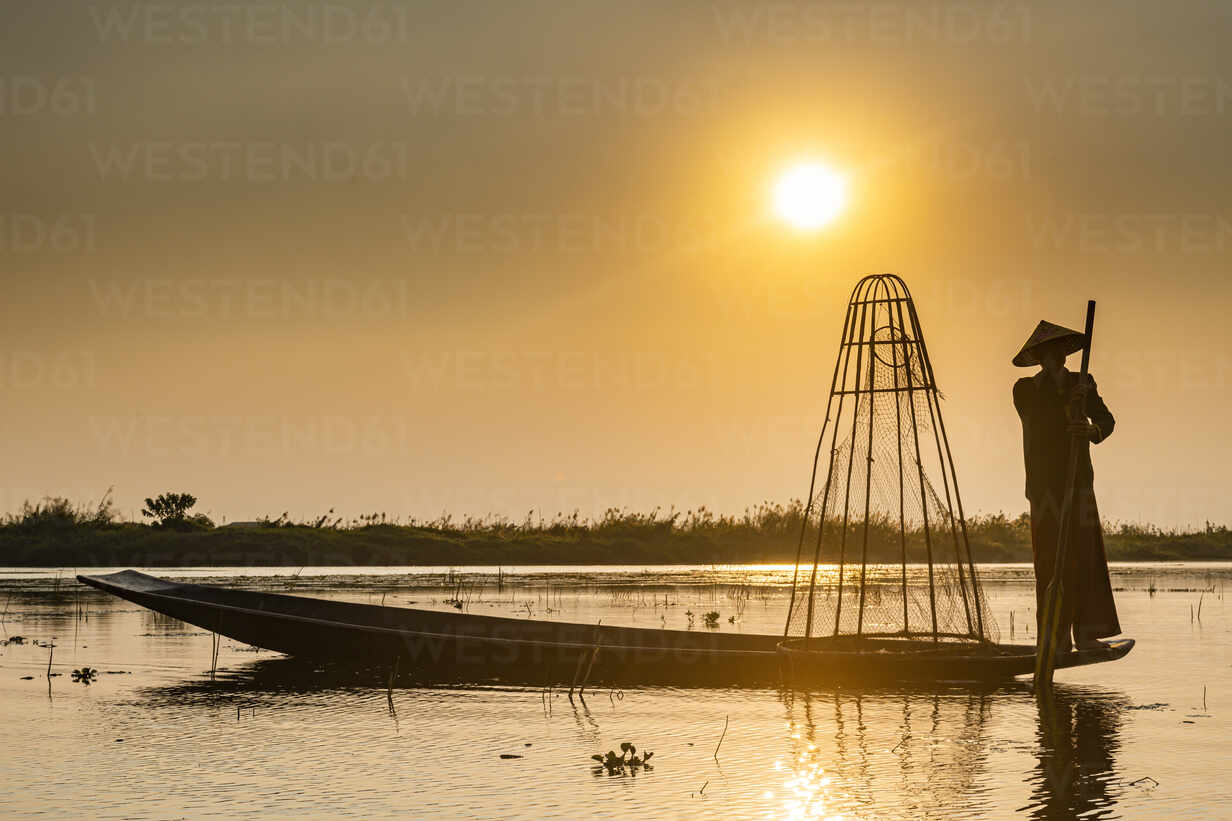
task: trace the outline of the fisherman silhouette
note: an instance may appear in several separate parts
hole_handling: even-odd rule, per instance
[[[1013,401],[1022,423],[1027,496],[1030,506],[1037,603],[1037,636],[1045,629],[1038,622],[1045,609],[1045,594],[1056,570],[1057,548],[1071,446],[1080,448],[1073,492],[1068,551],[1061,571],[1063,591],[1059,611],[1057,653],[1069,652],[1071,632],[1080,650],[1102,646],[1098,639],[1121,633],[1113,596],[1093,482],[1090,444],[1103,442],[1114,430],[1115,420],[1098,393],[1094,378],[1088,375],[1085,382],[1065,368],[1066,356],[1084,348],[1085,334],[1042,320],[1012,362],[1019,367],[1041,366],[1038,374],[1020,379],[1013,385]]]

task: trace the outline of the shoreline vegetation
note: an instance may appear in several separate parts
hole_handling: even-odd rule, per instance
[[[398,521],[379,512],[345,520],[331,512],[311,520],[293,521],[288,515],[217,526],[206,516],[187,512],[197,500],[188,494],[165,494],[148,502],[142,515],[153,523],[122,521],[113,509],[109,492],[98,505],[80,506],[58,497],[24,505],[19,512],[0,519],[0,565],[32,567],[309,566],[588,564],[714,564],[795,562],[804,505],[798,500],[783,504],[765,502],[735,516],[718,515],[706,509],[642,513],[611,509],[595,520],[573,513],[544,518],[534,511],[519,523],[496,517]],[[1232,531],[1222,524],[1191,532],[1168,531],[1145,525],[1105,523],[1105,544],[1110,561],[1232,560]],[[966,527],[976,562],[1031,562],[1030,523],[1026,514],[973,516]],[[896,525],[874,521],[868,532],[869,562],[899,562],[901,537]],[[918,528],[906,534],[908,561],[923,561],[927,555],[923,531]],[[827,521],[822,560],[837,560],[840,523]],[[941,561],[954,559],[951,532],[934,533],[933,548]],[[863,527],[850,527],[848,549],[861,549]],[[805,559],[811,563],[817,524],[811,524],[805,542]]]

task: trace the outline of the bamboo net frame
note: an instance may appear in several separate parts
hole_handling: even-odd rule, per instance
[[[919,318],[908,287],[896,274],[864,276],[855,286],[848,304],[822,428],[817,442],[784,635],[808,638],[827,635],[926,638],[936,641],[997,641],[997,630],[981,588],[971,551],[952,453],[942,416],[939,392]],[[940,477],[940,492],[928,477]],[[811,538],[812,558],[804,551]]]

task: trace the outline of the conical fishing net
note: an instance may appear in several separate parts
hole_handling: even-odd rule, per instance
[[[905,283],[894,274],[865,277],[855,288],[850,302],[814,467],[805,526],[802,532],[786,634],[799,637],[863,636],[995,641],[997,637],[971,554],[952,459],[941,414],[940,399],[915,308]]]

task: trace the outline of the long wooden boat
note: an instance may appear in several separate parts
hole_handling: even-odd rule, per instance
[[[781,636],[603,626],[486,616],[344,602],[171,581],[128,570],[105,575],[78,575],[79,581],[157,612],[247,644],[300,657],[367,666],[393,665],[422,677],[444,680],[508,679],[570,685],[584,678],[588,683],[626,686],[649,683],[755,685],[776,683],[788,676],[818,683],[831,680],[998,681],[1033,672],[1034,646],[997,644],[961,645],[845,637],[784,642]],[[1120,659],[1133,648],[1133,639],[1124,639],[1096,651],[1070,652],[1057,663],[1059,669]]]

